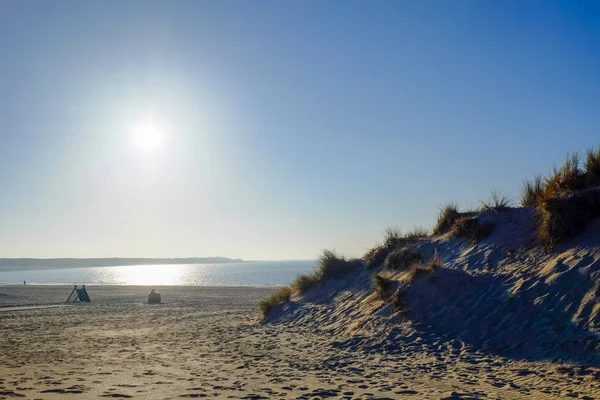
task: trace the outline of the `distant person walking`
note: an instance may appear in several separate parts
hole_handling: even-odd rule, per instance
[[[26,285],[26,281],[24,279],[23,284]]]

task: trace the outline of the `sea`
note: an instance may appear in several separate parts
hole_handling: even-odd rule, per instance
[[[291,284],[298,275],[310,272],[315,268],[316,260],[300,260],[298,261],[260,261],[233,263],[148,265],[112,266],[93,267],[59,268],[0,271],[0,284],[21,284],[48,285],[81,284],[92,285],[147,285],[216,286],[283,286]]]

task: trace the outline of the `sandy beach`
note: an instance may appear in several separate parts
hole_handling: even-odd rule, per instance
[[[263,297],[273,292],[274,288],[221,287],[159,287],[165,305],[145,305],[148,287],[105,286],[88,287],[93,303],[43,308],[35,307],[60,304],[72,289],[64,286],[1,286],[0,293],[0,398],[54,399],[59,398],[150,398],[163,399],[196,398],[263,399],[269,398],[438,399],[597,398],[599,370],[544,362],[517,361],[482,353],[439,338],[413,337],[403,341],[396,338],[392,349],[382,341],[375,342],[363,336],[350,337],[338,334],[325,324],[307,323],[260,323],[255,304]]]

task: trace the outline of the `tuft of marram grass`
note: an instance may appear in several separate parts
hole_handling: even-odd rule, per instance
[[[269,296],[263,299],[259,303],[259,308],[263,316],[264,316],[274,307],[279,304],[281,304],[289,301],[291,297],[292,291],[290,287],[283,287],[276,292]]]
[[[384,265],[386,259],[390,253],[397,249],[403,248],[416,241],[427,236],[429,232],[425,228],[419,227],[415,227],[410,231],[403,235],[399,229],[391,228],[386,229],[383,233],[384,237],[384,242],[369,250],[363,257],[368,268],[372,268]]]
[[[383,233],[384,237],[383,246],[390,248],[391,248],[395,247],[399,245],[403,239],[403,237],[400,230],[396,228],[386,228]]]
[[[393,280],[383,275],[379,274],[375,274],[372,279],[372,286],[374,291],[379,299],[385,300],[391,296],[390,292],[393,285]]]
[[[368,251],[363,257],[365,261],[368,268],[373,268],[379,266],[383,264],[386,258],[389,253],[389,249],[383,245],[378,245]]]
[[[292,285],[292,288],[299,293],[304,293],[320,283],[320,278],[316,272],[317,271],[313,271],[312,273],[300,275],[296,278]]]
[[[424,238],[428,236],[429,234],[429,230],[421,226],[416,226],[411,230],[402,235],[404,239],[411,240],[415,240]]]
[[[507,209],[511,207],[512,203],[511,199],[500,191],[495,190],[491,190],[490,195],[490,200],[482,202],[481,211],[502,211]]]
[[[584,181],[587,186],[600,186],[600,147],[596,149],[589,149],[586,153],[586,157],[584,167]]]
[[[541,201],[544,197],[545,189],[545,184],[542,175],[536,175],[533,181],[526,180],[523,184],[521,192],[521,200],[520,202],[523,207],[537,206]]]
[[[539,175],[535,177],[533,181],[525,181],[522,188],[520,202],[522,206],[541,206],[550,199],[568,196],[574,193],[591,188],[600,186],[600,147],[587,150],[582,164],[580,155],[576,152],[567,154],[565,160],[561,166],[555,166],[549,176],[543,177]]]
[[[443,268],[443,261],[436,256],[430,259],[425,265],[420,264],[414,265],[409,273],[408,278],[408,282],[413,282],[423,276],[427,276],[429,279],[433,279],[435,277],[435,273],[441,268]]]
[[[584,176],[579,167],[580,161],[579,153],[575,152],[573,153],[567,154],[564,164],[560,167],[554,167],[551,175],[546,180],[545,185],[544,198],[546,199],[565,196],[583,188],[584,186]]]
[[[567,197],[547,198],[542,201],[539,207],[541,220],[538,230],[538,238],[540,242],[550,248],[565,240],[572,238],[581,233],[590,222],[594,219],[600,217],[600,189],[594,188],[577,192]]]
[[[363,261],[358,259],[347,259],[334,251],[324,250],[320,257],[316,268],[312,273],[298,276],[292,286],[293,289],[299,293],[305,293],[313,287],[322,283],[330,279],[338,278],[344,276],[357,272],[363,268]]]
[[[435,226],[433,229],[433,234],[438,235],[443,234],[449,231],[456,220],[460,217],[460,213],[458,210],[458,204],[451,202],[440,208],[440,215],[439,215]]]
[[[457,220],[452,227],[452,235],[455,237],[467,238],[471,243],[475,244],[489,236],[493,230],[493,223],[485,223],[481,224],[478,217],[465,217]]]
[[[385,268],[393,270],[403,270],[407,269],[414,264],[420,262],[422,258],[421,257],[420,253],[404,248],[397,248],[388,254],[385,260],[384,264]]]
[[[362,268],[362,262],[357,259],[347,259],[334,251],[324,250],[319,260],[319,263],[317,269],[317,274],[322,281],[347,275],[351,273],[356,272]]]

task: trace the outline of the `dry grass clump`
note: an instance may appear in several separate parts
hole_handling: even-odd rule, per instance
[[[293,283],[292,288],[297,292],[301,294],[306,292],[313,287],[320,283],[320,278],[316,271],[306,275],[299,275]]]
[[[403,238],[407,240],[415,240],[425,238],[429,235],[429,230],[421,226],[416,226],[411,230],[404,234],[403,233]]]
[[[451,228],[457,219],[460,218],[461,213],[458,210],[458,206],[455,202],[450,202],[440,209],[440,215],[439,215],[435,226],[433,229],[433,235],[439,235],[448,232]]]
[[[452,202],[453,203],[449,203],[440,209],[440,213],[437,220],[436,224],[433,229],[433,235],[440,235],[451,231],[454,225],[459,219],[476,216],[478,213],[477,211],[473,211],[459,212],[457,204]]]
[[[413,266],[408,276],[408,281],[412,282],[418,279],[423,276],[427,276],[430,280],[434,278],[436,271],[443,267],[443,262],[437,257],[433,257],[427,264],[423,265],[418,264]]]
[[[456,203],[450,203],[441,208],[436,225],[433,230],[434,236],[451,232],[454,237],[464,237],[475,243],[488,236],[493,231],[493,224],[480,224],[477,217],[478,213],[473,211],[459,212]],[[506,209],[510,207],[510,199],[500,192],[492,191],[491,199],[488,203],[484,203],[482,209],[498,211]]]
[[[548,199],[567,196],[575,192],[600,185],[600,148],[587,150],[583,168],[580,167],[581,163],[581,159],[578,152],[567,154],[562,166],[558,167],[554,167],[552,173],[547,177],[536,176],[534,181],[525,181],[521,191],[521,206],[537,206]]]
[[[279,304],[284,303],[289,301],[291,297],[292,291],[290,287],[284,287],[279,290],[271,295],[263,299],[259,303],[259,308],[263,316],[264,316],[275,306]]]
[[[404,248],[397,248],[389,253],[385,259],[384,264],[385,268],[393,270],[402,270],[407,269],[414,264],[420,262],[422,259],[420,253]]]
[[[372,281],[372,286],[377,298],[385,301],[391,296],[391,292],[393,287],[394,281],[388,277],[380,274],[374,274]]]
[[[432,277],[432,273],[433,271],[424,266],[420,265],[416,265],[414,266],[413,266],[408,277],[408,281],[412,282],[424,275],[429,275],[429,277]]]
[[[600,216],[600,189],[594,188],[575,193],[567,197],[551,198],[544,199],[539,206],[541,222],[538,231],[538,237],[542,243],[551,248],[561,241],[575,236],[583,231],[589,222]]]
[[[585,176],[579,167],[580,159],[579,154],[575,152],[567,155],[564,164],[560,167],[554,167],[551,176],[547,178],[545,184],[544,199],[565,196],[584,187]]]
[[[520,202],[523,207],[536,206],[540,203],[543,198],[545,189],[545,184],[542,175],[537,175],[533,181],[526,180],[523,185],[522,189],[521,198]]]
[[[390,251],[388,248],[383,245],[378,245],[367,252],[363,257],[366,263],[368,268],[372,268],[383,264],[386,258]]]
[[[600,147],[596,149],[589,149],[586,153],[586,157],[584,167],[585,184],[588,186],[596,186],[600,185]]]
[[[324,250],[319,260],[317,268],[317,274],[322,281],[347,275],[351,273],[356,272],[361,269],[363,265],[361,260],[357,259],[351,259],[349,260],[333,251],[328,250]]]
[[[544,178],[537,176],[533,182],[526,181],[522,189],[521,198],[521,206],[537,206],[539,211],[540,223],[538,230],[538,239],[547,246],[552,247],[561,241],[575,236],[582,231],[591,220],[600,216],[598,208],[598,186],[600,186],[600,148],[588,150],[582,165],[579,153],[572,153],[568,154],[562,166],[554,168],[550,176]]]
[[[368,268],[376,267],[384,264],[388,256],[397,249],[405,248],[407,245],[427,236],[429,232],[424,228],[420,227],[417,227],[403,235],[399,229],[388,228],[384,232],[384,242],[371,249],[363,256]]]
[[[482,202],[481,211],[502,211],[510,208],[512,204],[512,200],[500,191],[492,190],[490,196],[490,200]]]
[[[299,293],[304,293],[313,287],[326,281],[333,278],[337,278],[343,276],[359,271],[363,266],[362,260],[354,259],[349,260],[333,251],[328,250],[324,250],[318,261],[318,265],[312,273],[298,276],[292,285],[292,288]]]
[[[480,224],[478,217],[465,217],[457,220],[452,227],[452,235],[455,237],[467,238],[472,243],[477,243],[491,234],[493,230],[493,223],[488,223]]]
[[[383,231],[384,238],[384,242],[383,240],[382,246],[390,250],[406,245],[409,242],[418,237],[413,235],[418,235],[418,233],[410,232],[409,234],[413,237],[408,237],[407,235],[403,235],[399,229],[395,228],[388,228]]]

